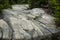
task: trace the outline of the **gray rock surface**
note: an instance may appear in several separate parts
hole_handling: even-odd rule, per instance
[[[28,6],[30,5],[26,4],[21,5],[23,4],[19,5],[12,5],[12,9],[15,10],[19,10],[17,11],[22,10],[24,10],[30,7]]]
[[[1,33],[0,38],[2,38],[6,39],[10,38],[10,29],[8,25],[4,20],[0,19],[0,32],[1,30],[0,35]],[[2,37],[2,35],[3,35],[3,36]]]
[[[35,8],[31,10],[25,10],[25,7],[26,5],[23,5],[23,8],[22,5],[13,5],[13,9],[5,9],[2,12],[4,14],[4,19],[6,21],[7,24],[5,25],[9,31],[9,28],[11,29],[11,35],[12,35],[12,37],[10,37],[10,38],[15,40],[15,39],[19,39],[21,40],[24,39],[24,40],[28,40],[31,39],[31,40],[39,40],[46,36],[48,37],[52,36],[53,34],[58,33],[59,31],[56,27],[55,25],[55,22],[54,22],[54,17],[51,16],[51,15],[46,14],[46,12],[42,8]],[[10,34],[10,32],[7,33],[7,32],[6,32],[6,36],[7,34]],[[8,24],[9,25],[9,28],[8,28],[8,26],[6,26]],[[4,34],[3,36],[5,37],[5,33]],[[2,22],[3,25],[2,26],[5,24]],[[5,30],[5,28],[3,28]],[[8,37],[6,37],[7,39]],[[6,31],[8,31],[6,30]],[[37,38],[35,39],[35,38]],[[28,5],[27,5],[28,6]],[[21,8],[20,7],[21,7]],[[20,9],[19,9],[20,8]],[[23,11],[24,10],[24,11]],[[5,32],[5,31],[4,31]],[[0,33],[1,34],[1,33]]]

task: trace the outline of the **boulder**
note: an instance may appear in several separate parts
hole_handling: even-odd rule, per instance
[[[10,38],[18,40],[18,39],[21,39],[21,40],[24,39],[24,40],[29,40],[30,39],[30,40],[39,40],[48,37],[49,38],[52,37],[53,34],[58,33],[60,31],[56,28],[56,26],[55,26],[54,17],[46,13],[42,8],[35,8],[31,10],[25,10],[23,11],[22,9],[20,10],[20,9],[18,9],[19,7],[15,8],[19,10],[13,10],[13,9],[11,9],[10,10],[9,9],[7,10],[7,9],[3,10],[4,18],[3,19],[6,21],[10,28],[11,28],[11,31],[12,31],[12,37]],[[13,37],[13,38],[12,37]],[[36,39],[35,39],[36,38]]]

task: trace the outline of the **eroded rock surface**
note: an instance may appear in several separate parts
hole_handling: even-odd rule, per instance
[[[19,39],[19,40],[29,40],[30,39],[30,40],[40,40],[46,37],[45,36],[47,36],[48,38],[51,37],[53,34],[58,33],[59,31],[56,27],[55,25],[55,22],[54,22],[54,17],[51,16],[51,15],[46,14],[46,12],[42,8],[35,8],[30,10],[27,10],[28,7],[28,5],[13,5],[13,9],[5,9],[2,12],[4,14],[4,21],[3,22],[1,22],[2,25],[3,26],[2,28],[4,31],[3,33],[4,35],[3,36],[6,38],[9,38],[13,40],[13,39],[16,40],[16,39]],[[8,29],[6,30],[6,34],[4,33],[5,32],[5,27]],[[6,23],[3,23],[3,22],[6,21]],[[8,36],[8,33],[11,37]],[[12,30],[9,32],[9,30]],[[4,36],[7,35],[6,37]],[[22,7],[22,6],[24,6]],[[7,25],[7,24],[9,24]],[[9,29],[9,28],[11,28]],[[21,8],[20,8],[21,7]],[[26,10],[25,10],[26,9]],[[1,25],[0,25],[1,26]],[[5,25],[5,26],[4,26]],[[3,27],[4,27],[4,28]],[[8,31],[7,31],[8,30]],[[11,36],[12,35],[12,36]]]
[[[12,37],[10,35],[12,34],[10,34],[11,30],[7,23],[2,19],[0,19],[0,38],[6,39],[10,39]]]

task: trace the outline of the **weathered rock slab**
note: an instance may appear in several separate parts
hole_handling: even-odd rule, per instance
[[[10,34],[10,28],[6,22],[2,19],[0,19],[0,32],[1,30],[0,35],[1,33],[0,38],[2,38],[6,39],[10,38],[9,34],[10,36],[9,32]]]
[[[46,14],[46,12],[41,8],[35,8],[31,10],[25,10],[25,6],[26,6],[25,4],[22,8],[20,4],[20,6],[18,5],[13,5],[13,9],[9,9],[11,10],[7,9],[3,10],[4,18],[4,19],[7,23],[9,25],[10,29],[13,29],[11,30],[13,35],[12,36],[11,38],[13,39],[22,39],[27,40],[31,39],[34,40],[32,39],[38,40],[39,38],[39,40],[46,36],[49,37],[56,33],[60,32],[59,31],[56,27],[55,24],[54,19],[55,18],[50,15]],[[18,8],[21,7],[20,9]],[[24,11],[23,12],[23,10],[24,10]],[[14,38],[12,38],[12,37],[13,37]],[[38,39],[35,39],[36,38]]]

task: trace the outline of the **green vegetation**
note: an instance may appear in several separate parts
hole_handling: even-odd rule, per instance
[[[9,3],[9,0],[0,0],[0,13],[2,9],[10,8],[11,7]]]
[[[28,0],[28,4],[30,5],[30,8],[37,8],[41,7],[41,4],[47,4],[47,1],[49,0]]]
[[[29,4],[30,6],[30,8],[36,8],[41,6],[41,4],[47,4],[47,0],[0,0],[0,11],[3,9],[12,7],[9,5],[16,4]]]
[[[49,3],[50,1],[50,5],[52,9],[53,11],[54,9],[54,15],[56,19],[55,20],[58,25],[60,24],[60,0],[50,0]]]

